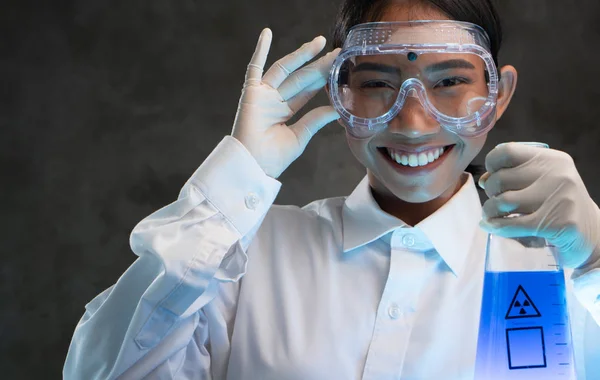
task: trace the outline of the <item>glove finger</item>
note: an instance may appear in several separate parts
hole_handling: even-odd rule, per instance
[[[491,198],[499,195],[507,191],[514,191],[524,189],[530,186],[535,178],[524,168],[518,167],[520,168],[501,169],[492,173],[487,172],[484,181],[484,189],[487,196]]]
[[[247,68],[245,79],[246,84],[260,83],[268,54],[270,49],[272,38],[272,31],[268,28],[262,29],[255,51]]]
[[[539,230],[536,223],[537,217],[534,213],[527,215],[523,215],[507,218],[496,218],[488,220],[484,219],[479,224],[481,228],[490,233],[507,238],[526,237],[530,237],[539,236]]]
[[[277,89],[290,74],[319,54],[325,46],[326,40],[323,36],[318,36],[310,42],[303,44],[299,49],[275,62],[269,69],[262,78],[262,82],[276,89]]]
[[[307,89],[298,94],[288,101],[288,106],[294,114],[298,113],[308,102],[318,94],[321,90],[320,88],[316,88],[311,90]]]
[[[314,86],[312,85],[291,99],[287,102],[288,106],[294,114],[295,114],[320,92],[324,84],[320,85],[320,82],[314,82],[319,86]]]
[[[485,162],[486,171],[492,173],[503,168],[511,168],[516,167],[526,162],[537,155],[541,149],[546,149],[543,148],[516,143],[508,143],[504,144],[500,144],[490,151],[486,157]]]
[[[521,190],[503,192],[502,194],[490,198],[483,204],[483,210],[484,218],[490,220],[496,218],[501,218],[511,214],[531,214],[538,210],[543,205],[543,199],[540,199],[539,195],[535,193],[531,187]]]
[[[490,173],[489,172],[485,172],[485,173],[481,175],[478,181],[478,184],[480,188],[485,190],[485,188],[486,182],[490,175]]]
[[[327,80],[329,72],[334,61],[338,54],[340,49],[335,49],[311,64],[293,73],[279,86],[278,90],[285,101],[295,96],[307,87],[318,81],[319,82],[323,82],[323,87]]]
[[[314,135],[327,124],[339,118],[338,114],[332,106],[321,106],[310,111],[294,124],[290,127],[296,135],[298,140],[302,147],[305,147]]]

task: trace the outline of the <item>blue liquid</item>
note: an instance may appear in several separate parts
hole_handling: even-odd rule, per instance
[[[566,302],[564,275],[563,271],[545,271],[543,272],[486,272],[485,278],[477,352],[475,379],[498,380],[523,380],[527,379],[546,380],[567,380],[576,379],[569,320]]]

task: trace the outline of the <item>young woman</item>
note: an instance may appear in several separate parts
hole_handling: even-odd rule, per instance
[[[419,45],[449,38],[475,38],[478,54],[453,54],[453,59],[438,60],[436,55],[399,54],[377,61],[367,55],[343,58],[339,48],[302,68],[325,47],[325,38],[317,37],[263,72],[272,32],[263,30],[251,61],[231,136],[226,136],[184,186],[177,200],[139,222],[131,236],[131,249],[139,257],[115,284],[90,302],[75,331],[64,369],[66,379],[473,379],[482,291],[487,230],[505,236],[542,236],[555,246],[566,271],[577,379],[600,379],[600,211],[588,194],[569,156],[563,152],[508,143],[488,153],[482,184],[490,199],[481,207],[472,175],[463,171],[483,147],[487,132],[506,110],[516,86],[517,72],[513,66],[496,66],[501,34],[498,17],[489,0],[432,0],[410,1],[345,0],[338,18],[334,45],[351,46],[345,39],[353,25],[374,21],[398,23],[399,36]],[[346,128],[350,149],[367,170],[367,175],[350,196],[316,201],[302,208],[271,205],[281,185],[276,178],[302,153],[313,134],[335,119]],[[332,66],[337,68],[327,86],[333,105],[314,109],[293,125],[284,124],[326,85]],[[373,40],[397,37],[374,28],[368,33]],[[445,34],[437,27],[445,20],[456,30]],[[516,218],[501,218],[508,213],[524,214]],[[404,89],[402,105],[397,100],[400,89]]]

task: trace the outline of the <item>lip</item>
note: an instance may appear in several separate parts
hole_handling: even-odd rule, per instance
[[[420,166],[412,167],[399,164],[395,161],[387,154],[386,149],[388,147],[379,147],[377,150],[396,172],[405,175],[426,175],[433,171],[443,163],[453,150],[456,144],[451,145],[437,147],[444,147],[444,153],[435,161],[425,166]],[[405,150],[405,147],[398,147],[396,146],[391,149],[403,150],[407,152],[416,153],[426,151],[431,149],[435,149],[435,147],[418,147],[419,150]]]

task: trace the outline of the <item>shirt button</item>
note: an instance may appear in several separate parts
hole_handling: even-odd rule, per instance
[[[245,204],[247,208],[254,211],[260,202],[259,198],[255,193],[251,192],[245,198]]]
[[[414,246],[415,242],[415,235],[410,233],[403,236],[402,241],[403,245],[407,246],[405,247],[410,247]]]
[[[402,314],[398,305],[394,304],[390,306],[388,310],[388,315],[393,319],[398,319]]]

